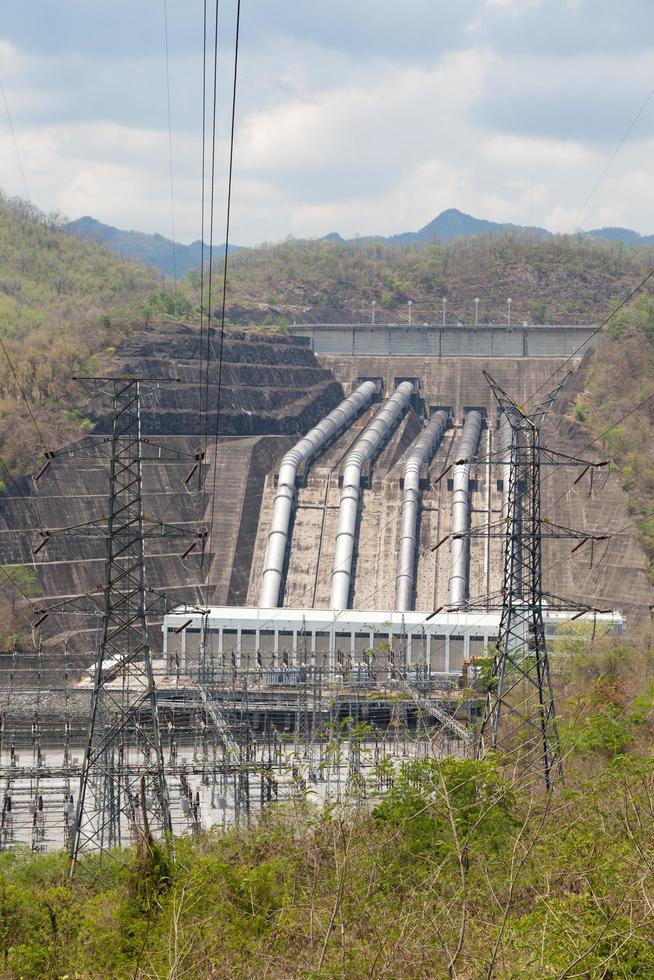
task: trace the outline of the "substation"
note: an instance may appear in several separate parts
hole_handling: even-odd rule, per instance
[[[56,451],[42,475],[0,495],[2,563],[34,566],[39,582],[34,652],[15,650],[2,660],[0,771],[4,794],[0,848],[23,843],[38,849],[68,845],[80,807],[79,782],[88,754],[88,716],[101,685],[99,757],[118,790],[89,781],[87,834],[80,846],[104,848],[135,840],[141,772],[165,774],[166,788],[142,789],[154,811],[170,813],[168,828],[180,833],[249,820],[262,808],[293,796],[345,801],[382,791],[398,762],[428,754],[472,752],[483,706],[467,695],[480,663],[492,658],[506,605],[507,525],[515,529],[515,495],[510,505],[512,427],[482,372],[486,371],[518,404],[527,403],[546,377],[567,378],[542,423],[539,503],[547,525],[581,530],[542,536],[543,630],[551,656],[580,621],[593,637],[621,631],[649,615],[650,592],[635,531],[613,534],[626,522],[626,496],[608,466],[583,472],[577,462],[602,458],[567,411],[582,385],[592,326],[491,326],[295,325],[291,336],[228,332],[224,338],[218,437],[202,447],[202,361],[197,328],[169,324],[127,342],[106,374],[156,379],[142,383],[132,464],[142,473],[143,591],[149,636],[102,663],[101,604],[92,597],[105,594],[108,446],[116,417],[105,397],[94,396],[87,407],[96,427],[90,438]],[[130,669],[146,641],[154,673],[156,704],[145,696],[149,678]],[[218,388],[216,363],[212,363],[205,399],[215,412]],[[73,534],[84,523],[103,533]],[[121,724],[113,721],[113,704],[120,704]]]

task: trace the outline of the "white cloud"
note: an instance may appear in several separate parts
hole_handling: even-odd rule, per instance
[[[73,125],[30,127],[20,132],[20,150],[31,191],[37,202],[47,210],[59,210],[72,217],[88,214],[121,227],[168,233],[170,228],[169,200],[170,194],[167,169],[167,131],[141,130],[108,123],[88,123]],[[195,179],[194,143],[177,156],[176,196],[178,204],[180,233],[185,237],[199,237],[199,181]],[[0,184],[10,192],[20,193],[18,165],[13,153],[0,154]],[[0,129],[2,142],[9,146],[9,133],[6,126]],[[187,207],[192,201],[194,214],[187,216]]]
[[[529,11],[541,6],[543,0],[485,0],[485,6],[488,8],[498,8],[509,11],[513,15],[517,16],[522,13]]]
[[[502,134],[486,138],[483,143],[483,152],[489,161],[501,163],[513,168],[518,167],[532,168],[538,165],[548,167],[555,166],[564,167],[577,171],[582,170],[586,173],[600,158],[596,152],[578,142],[507,134]]]
[[[611,35],[618,49],[606,52],[605,27],[615,23],[615,10],[610,0],[471,0],[454,13],[445,0],[417,0],[411,21],[384,2],[365,0],[352,9],[347,36],[342,32],[348,9],[342,1],[317,0],[292,19],[288,11],[252,10],[245,15],[239,91],[232,240],[247,243],[299,235],[391,233],[420,227],[442,209],[454,206],[485,218],[527,223],[533,206],[534,222],[567,231],[652,81],[647,8],[636,0],[623,0],[629,10],[641,10],[642,30]],[[74,218],[85,212],[114,225],[170,234],[168,152],[162,54],[148,34],[147,44],[133,36],[123,55],[89,53],[84,37],[67,36],[67,50],[58,45],[27,48],[27,41],[0,40],[0,73],[7,92],[30,189],[37,204],[48,210],[59,208]],[[176,220],[178,239],[189,242],[200,234],[200,51],[194,53],[188,30],[182,45],[171,32]],[[653,101],[590,201],[582,221],[585,227],[614,222],[654,233],[654,185],[650,171]],[[229,51],[222,50],[215,239],[222,237],[229,102]],[[10,193],[22,193],[20,173],[0,103],[0,184]]]
[[[303,171],[311,181],[313,173],[327,174],[330,185],[346,186],[352,175],[363,173],[368,184],[377,184],[376,174],[383,174],[384,181],[410,171],[417,160],[423,159],[436,147],[442,146],[450,130],[462,120],[480,93],[492,58],[483,50],[469,50],[447,57],[434,71],[379,65],[342,85],[336,86],[308,99],[287,101],[265,112],[251,114],[242,125],[240,143],[245,167],[273,174],[294,174]]]

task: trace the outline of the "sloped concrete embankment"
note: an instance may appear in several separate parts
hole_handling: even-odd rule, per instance
[[[166,593],[168,604],[244,601],[265,476],[298,435],[315,424],[343,398],[342,387],[305,346],[287,337],[243,332],[225,336],[222,370],[215,337],[210,338],[208,422],[200,411],[200,393],[206,378],[206,362],[201,362],[199,330],[185,326],[164,325],[133,338],[100,369],[105,376],[128,375],[163,381],[142,384],[142,432],[155,439],[143,463],[144,512],[152,529],[146,541],[146,577],[148,586]],[[33,558],[33,550],[42,539],[38,530],[78,526],[106,515],[108,504],[108,464],[106,435],[110,430],[110,399],[98,392],[86,395],[86,411],[97,424],[91,440],[96,449],[82,452],[79,443],[65,448],[36,486],[26,478],[0,496],[0,562],[4,564],[32,564],[38,577],[38,605],[97,590],[103,579],[106,542],[99,536],[53,533],[46,546]],[[90,617],[51,615],[43,625],[44,651],[51,651],[42,664],[42,683],[57,683],[47,672],[54,663],[57,675],[63,671],[63,646],[67,643],[69,666],[78,672],[93,661],[97,623]],[[192,535],[203,524],[213,521],[210,550],[201,566],[194,552],[184,559],[180,557],[192,538],[162,532],[158,522],[168,522]],[[195,450],[206,441],[207,449],[202,492],[194,480],[185,485]],[[219,438],[215,439],[219,370],[221,374]],[[17,668],[15,682],[29,685],[34,680]],[[156,652],[161,640],[155,624],[150,637]]]

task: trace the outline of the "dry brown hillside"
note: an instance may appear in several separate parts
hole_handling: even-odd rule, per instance
[[[411,300],[413,322],[441,322],[443,297],[447,299],[447,322],[472,322],[475,296],[480,299],[479,322],[505,323],[508,297],[512,299],[512,321],[533,323],[592,322],[605,318],[614,300],[623,298],[654,263],[654,249],[564,235],[545,240],[527,234],[508,233],[456,240],[446,246],[434,242],[421,248],[372,243],[344,243],[329,241],[293,241],[243,250],[230,258],[227,300],[228,321],[239,325],[267,323],[285,325],[303,321],[359,322],[371,320],[373,300],[377,322],[406,321]],[[219,294],[214,277],[212,309],[219,308]],[[199,276],[194,273],[189,276],[199,302]],[[216,268],[216,276],[222,286],[222,268]]]

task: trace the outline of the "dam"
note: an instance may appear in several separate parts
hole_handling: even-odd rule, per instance
[[[503,501],[502,437],[498,406],[481,373],[486,369],[520,403],[559,369],[572,373],[546,419],[542,440],[563,454],[599,457],[573,413],[574,398],[583,387],[589,345],[575,353],[593,331],[593,327],[414,327],[416,353],[407,353],[407,339],[391,341],[398,353],[350,353],[352,330],[312,325],[287,336],[273,332],[228,331],[224,342],[219,437],[210,437],[202,474],[204,491],[194,481],[184,484],[203,433],[199,407],[200,345],[196,326],[163,323],[126,341],[107,364],[107,372],[179,378],[178,384],[149,384],[143,395],[143,431],[159,448],[144,459],[144,508],[153,521],[163,518],[190,529],[213,520],[211,546],[202,566],[170,537],[151,536],[146,547],[146,576],[150,585],[166,592],[168,609],[187,603],[211,607],[379,610],[432,613],[441,607],[488,610],[486,598],[496,593],[502,577],[502,540],[478,535],[463,546],[450,535],[501,520]],[[628,625],[650,616],[651,593],[636,529],[610,536],[629,521],[626,497],[614,472],[592,487],[574,467],[556,466],[542,475],[543,512],[564,526],[609,534],[606,544],[573,554],[570,541],[544,540],[543,567],[546,587],[556,594],[600,609],[619,609]],[[107,461],[81,456],[75,444],[63,448],[38,484],[27,478],[0,494],[0,551],[3,564],[28,563],[37,573],[39,602],[48,603],[93,589],[104,556],[101,542],[54,536],[35,556],[41,529],[63,527],[96,518],[106,507]],[[60,650],[66,637],[71,670],[82,672],[91,661],[95,625],[54,615],[43,627],[44,649]],[[97,399],[82,406],[96,426],[89,442],[108,432],[108,406]],[[431,333],[449,350],[457,339],[459,354],[423,354]],[[217,402],[217,350],[214,344],[209,379],[209,404]],[[472,438],[469,464],[456,466],[467,428]],[[382,326],[378,347],[386,345],[394,327]],[[152,636],[155,652],[162,652],[161,635],[157,627]],[[376,347],[367,325],[365,347]],[[332,348],[330,353],[313,352],[312,346]]]
[[[297,674],[295,667],[308,664],[346,676],[359,675],[367,663],[371,683],[389,680],[394,664],[424,670],[437,686],[454,683],[466,667],[493,645],[500,624],[493,598],[502,586],[503,535],[469,535],[474,527],[497,527],[505,505],[505,467],[502,418],[481,371],[488,368],[517,401],[525,401],[561,364],[581,374],[587,351],[576,354],[594,328],[548,327],[488,328],[371,328],[327,324],[295,329],[300,342],[315,350],[318,362],[334,374],[346,398],[284,455],[265,477],[245,602],[221,607],[211,603],[205,615],[176,610],[164,622],[164,656],[170,670],[173,662],[197,670],[210,646],[212,663],[259,670],[261,680],[275,667],[278,683]],[[649,590],[635,540],[611,541],[595,563],[590,555],[573,562],[567,559],[573,545],[566,541],[547,541],[543,568],[556,595],[568,594],[571,606],[569,613],[545,610],[548,636],[560,636],[563,622],[575,615],[574,601],[611,609],[592,617],[595,627],[621,631],[626,618],[644,616]],[[590,527],[611,526],[622,491],[613,477],[607,480],[601,494],[563,493],[569,519],[582,519]],[[574,375],[547,423],[546,437],[571,455],[583,447],[581,435],[565,413],[566,404],[574,397]],[[560,505],[561,490],[573,488],[578,474],[572,467],[557,467],[543,482],[544,507]],[[424,353],[426,350],[457,350],[457,354]],[[372,348],[379,354],[347,352]],[[632,588],[622,589],[626,571]]]

